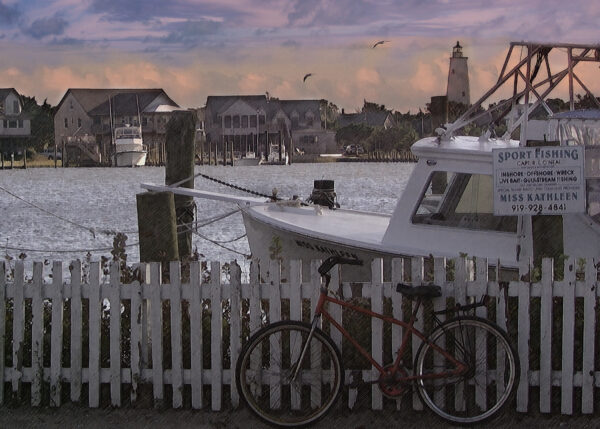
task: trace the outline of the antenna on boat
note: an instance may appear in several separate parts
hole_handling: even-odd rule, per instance
[[[136,102],[138,117],[138,126],[140,130],[140,135],[141,133],[141,120],[139,104],[138,94],[136,92]]]
[[[115,154],[116,152],[116,147],[115,149],[116,144],[115,139],[113,125],[112,104],[110,95],[108,96],[109,110],[109,122],[111,138],[111,149]]]

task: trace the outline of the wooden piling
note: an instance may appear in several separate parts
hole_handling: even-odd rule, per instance
[[[178,183],[180,187],[194,189],[194,168],[196,117],[191,111],[175,111],[167,124],[166,135],[166,155],[165,184],[170,185]],[[194,201],[192,196],[175,195],[175,210],[177,218],[178,240],[178,247],[180,260],[185,261],[191,256],[192,248],[192,233],[191,229],[194,218]]]
[[[148,262],[157,261],[166,262],[179,260],[177,233],[177,224],[176,220],[174,196],[172,192],[147,192],[136,195],[138,222],[140,257],[140,262]]]

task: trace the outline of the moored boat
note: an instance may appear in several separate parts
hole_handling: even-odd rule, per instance
[[[114,165],[118,167],[131,167],[144,166],[146,161],[147,153],[146,147],[143,143],[141,127],[137,126],[132,126],[126,125],[126,126],[114,128],[114,142],[115,148],[114,161]]]

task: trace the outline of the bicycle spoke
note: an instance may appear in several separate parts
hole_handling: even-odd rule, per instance
[[[310,326],[297,322],[281,322],[259,331],[249,342],[240,355],[236,371],[238,387],[241,395],[253,411],[264,420],[278,425],[291,427],[316,421],[332,406],[343,384],[343,374],[338,353],[330,339],[319,330],[315,331],[301,362],[299,360],[310,331]]]
[[[444,377],[440,379],[422,379],[417,382],[418,390],[425,404],[444,419],[457,423],[468,423],[479,422],[491,417],[507,402],[516,386],[518,361],[504,334],[488,322],[475,318],[462,318],[445,323],[430,336],[431,344],[425,343],[419,351],[415,372],[421,377],[436,375]],[[440,353],[433,344],[444,350],[467,367],[465,373],[450,375],[456,369],[454,364]],[[441,389],[445,395],[437,394]]]

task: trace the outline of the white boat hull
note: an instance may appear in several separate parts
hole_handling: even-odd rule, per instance
[[[121,152],[116,152],[116,167],[131,167],[144,166],[146,161],[147,153],[146,151],[125,151]]]
[[[310,273],[310,262],[314,260],[324,260],[331,256],[338,256],[363,260],[363,267],[349,266],[344,268],[344,280],[361,281],[369,281],[371,277],[371,263],[374,258],[383,258],[386,277],[390,275],[390,259],[406,256],[400,254],[396,254],[358,246],[349,245],[277,227],[261,221],[252,216],[248,210],[242,210],[243,218],[248,241],[252,256],[252,260],[260,265],[263,273],[263,267],[268,267],[270,259],[286,261],[295,260],[303,260],[303,277],[308,280]],[[283,276],[288,268],[283,267]]]

